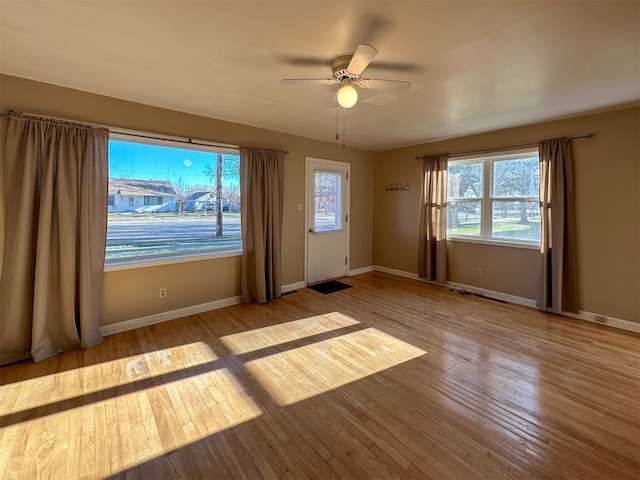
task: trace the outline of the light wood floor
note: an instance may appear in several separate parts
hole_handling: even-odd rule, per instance
[[[239,305],[111,336],[98,348],[67,353],[36,365],[28,361],[0,368],[0,478],[152,478],[417,479],[502,479],[640,479],[640,335],[479,298],[461,296],[446,289],[377,272],[346,279],[354,288],[327,295],[304,289],[264,305]]]

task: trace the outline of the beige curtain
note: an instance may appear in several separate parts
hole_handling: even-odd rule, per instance
[[[575,248],[575,220],[572,159],[569,138],[542,141],[539,145],[540,169],[541,229],[541,259],[538,301],[538,309],[559,313],[563,311],[578,313]]]
[[[263,150],[240,148],[241,218],[243,249],[241,279],[242,301],[264,303],[271,299],[281,297],[281,246],[284,178],[284,153],[280,151]]]
[[[420,227],[419,258],[419,277],[439,283],[446,284],[447,268],[446,243],[447,177],[447,171],[448,155],[432,155],[425,157],[423,169],[424,174],[422,204]]]
[[[23,116],[12,116],[9,121],[6,146],[6,215],[4,248],[0,286],[0,364],[31,357],[38,362],[58,353],[79,347],[87,348],[102,342],[99,332],[101,310],[102,278],[106,237],[106,218],[108,178],[108,130]]]

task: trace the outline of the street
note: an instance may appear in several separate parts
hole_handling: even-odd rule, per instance
[[[179,241],[184,238],[192,241],[205,240],[210,240],[215,234],[216,223],[214,218],[202,220],[156,220],[134,221],[121,221],[108,223],[108,245],[128,244],[140,242],[171,241]],[[223,236],[240,236],[240,217],[223,218]]]
[[[219,249],[236,249],[241,247],[241,231],[240,217],[223,218],[223,237],[215,238],[216,224],[215,218],[197,219],[153,220],[147,218],[143,220],[133,221],[127,220],[108,223],[107,246],[105,260],[111,260],[122,258],[153,255],[158,256],[170,255],[181,253]]]

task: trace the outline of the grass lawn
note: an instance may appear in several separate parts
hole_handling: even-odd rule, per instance
[[[221,238],[213,238],[207,241],[202,241],[202,239],[187,239],[168,245],[164,242],[155,241],[137,241],[133,240],[127,243],[121,243],[117,245],[107,246],[105,255],[105,259],[125,258],[134,256],[155,255],[153,256],[172,255],[183,252],[195,252],[209,250],[221,250],[238,248],[241,244],[241,237],[237,236],[225,236]]]
[[[527,232],[534,231],[540,232],[540,222],[530,221],[527,225],[515,222],[501,221],[503,222],[494,223],[493,228],[493,236],[512,238],[528,238]],[[470,222],[462,224],[458,227],[449,227],[447,232],[453,235],[480,236],[481,231],[479,222]]]

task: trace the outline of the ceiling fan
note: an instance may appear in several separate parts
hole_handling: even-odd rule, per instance
[[[398,92],[407,91],[411,86],[411,82],[406,81],[363,78],[363,72],[375,57],[379,51],[372,46],[367,44],[360,44],[353,55],[344,55],[336,58],[331,62],[332,78],[300,79],[282,79],[281,83],[288,85],[322,84],[323,85],[340,84],[337,94],[337,98],[339,105],[345,108],[351,108],[357,103],[358,94],[353,85],[363,88],[384,90]]]

